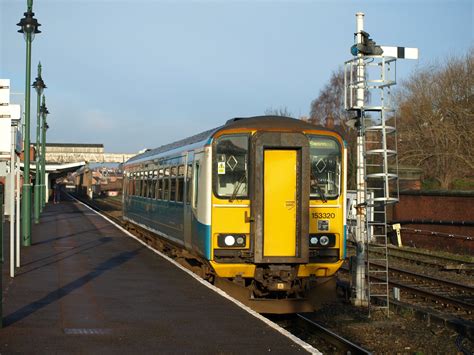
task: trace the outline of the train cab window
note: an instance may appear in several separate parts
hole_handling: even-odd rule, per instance
[[[183,202],[184,198],[184,177],[185,167],[186,166],[182,165],[178,167],[177,187],[176,192],[176,201],[179,202]]]
[[[171,168],[170,185],[170,201],[175,201],[176,199],[176,188],[177,178],[176,180],[177,172],[177,167],[173,167]]]
[[[217,139],[215,144],[214,174],[214,192],[218,197],[231,199],[240,198],[246,198],[248,195],[248,161],[249,139],[248,135],[224,135]]]
[[[186,183],[187,187],[186,204],[190,204],[192,195],[192,189],[191,184],[193,172],[192,164],[189,164],[187,167]]]
[[[337,140],[329,137],[315,136],[309,136],[310,150],[311,173],[310,182],[311,180],[310,191],[310,195],[311,199],[327,200],[328,199],[335,199],[340,195],[341,170],[342,150]]]
[[[169,190],[170,172],[170,168],[166,168],[164,172],[164,179],[163,194],[163,200],[169,200]]]

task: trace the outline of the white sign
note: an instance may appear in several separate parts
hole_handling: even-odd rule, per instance
[[[218,162],[218,174],[221,175],[226,174],[226,163],[224,162]]]
[[[8,79],[0,79],[0,105],[4,105],[7,104],[7,106],[10,102],[10,80]]]
[[[381,46],[381,47],[383,51],[383,56],[393,57],[401,59],[415,59],[415,60],[419,58],[419,48],[397,47],[385,46]]]
[[[0,115],[0,154],[8,154],[9,156],[11,149],[11,119],[9,118],[2,118]],[[3,107],[7,107],[9,106],[5,106]]]

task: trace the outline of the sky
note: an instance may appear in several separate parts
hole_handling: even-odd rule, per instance
[[[368,1],[268,1],[110,0],[34,0],[33,9],[41,27],[32,45],[32,82],[36,76],[38,61],[42,62],[47,106],[51,113],[48,117],[49,130],[47,140],[54,143],[103,143],[107,152],[133,153],[145,148],[154,148],[223,124],[230,118],[261,115],[268,109],[286,108],[295,117],[309,115],[311,101],[316,98],[334,71],[351,57],[350,51],[355,30],[355,12],[365,12],[365,29],[379,45],[419,47],[420,60],[399,60],[397,64],[398,82],[406,80],[417,68],[446,60],[449,56],[465,54],[473,45],[473,2],[469,0],[421,1],[378,0]],[[26,0],[0,0],[0,78],[11,79],[12,100],[19,103],[24,100],[25,82],[25,42],[16,25],[26,10]],[[32,90],[32,142],[35,136],[36,118],[36,93]]]

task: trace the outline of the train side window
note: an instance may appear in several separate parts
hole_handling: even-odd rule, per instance
[[[176,199],[177,202],[183,202],[184,198],[183,193],[184,195],[184,177],[185,167],[186,166],[182,165],[178,167],[177,190],[176,197]]]
[[[199,161],[195,161],[194,166],[193,185],[194,196],[193,201],[192,207],[195,208],[197,208],[198,202],[198,186],[199,180],[198,182],[200,170],[200,163]]]
[[[142,172],[142,188],[141,195],[142,197],[146,197],[147,195],[147,175],[146,177],[145,172]]]
[[[136,174],[134,174],[132,184],[132,193],[130,193],[134,196],[136,196],[137,186],[137,179]]]
[[[147,173],[143,172],[142,175],[142,192],[141,196],[146,198],[147,197],[148,185],[148,178]]]
[[[141,196],[142,186],[142,184],[141,175],[139,175],[135,178],[137,178],[136,183],[136,196]]]
[[[187,172],[186,181],[187,189],[186,204],[190,204],[192,196],[192,186],[191,184],[193,173],[192,163],[187,166]]]
[[[157,199],[162,200],[163,196],[163,177],[164,169],[160,168],[158,172],[157,189],[157,196],[156,194]]]
[[[144,178],[145,180],[145,184],[144,197],[147,198],[149,197],[150,181],[150,179],[149,172],[145,172]]]
[[[153,199],[155,199],[156,188],[157,176],[157,171],[153,171],[151,175],[151,185],[149,193],[149,197]]]
[[[128,195],[129,187],[129,178],[124,174],[123,182],[123,186],[122,193],[125,197],[126,196]]]
[[[176,199],[176,183],[177,183],[176,179],[177,171],[177,166],[176,168],[175,166],[171,168],[170,187],[170,201],[175,201]]]
[[[148,186],[147,197],[150,198],[152,197],[152,193],[153,193],[152,189],[153,181],[153,173],[151,170],[148,174]]]
[[[135,174],[135,194],[133,195],[138,196],[140,195],[141,188],[140,181],[140,177],[138,173],[136,176]]]
[[[170,168],[166,168],[164,172],[164,184],[163,191],[164,189],[163,196],[163,200],[169,200],[169,188],[170,172]]]

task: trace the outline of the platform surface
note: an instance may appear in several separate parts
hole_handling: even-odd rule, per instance
[[[206,287],[180,269],[145,247],[96,214],[77,202],[69,200],[56,205],[48,204],[38,225],[32,226],[32,247],[22,248],[22,265],[14,279],[9,277],[8,227],[5,233],[5,262],[3,266],[3,327],[0,331],[0,353],[71,354],[112,353],[116,354],[181,353],[277,353],[281,354],[306,353],[304,349],[264,323]]]

